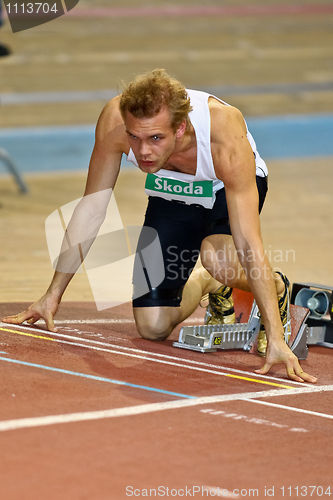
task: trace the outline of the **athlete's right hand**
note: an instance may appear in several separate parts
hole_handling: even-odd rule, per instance
[[[8,316],[1,318],[1,321],[12,324],[21,324],[26,320],[29,324],[33,324],[40,319],[44,319],[48,330],[55,332],[57,331],[54,325],[54,316],[57,311],[59,305],[59,301],[53,296],[49,294],[46,294],[36,302],[31,305],[25,310],[15,315]]]

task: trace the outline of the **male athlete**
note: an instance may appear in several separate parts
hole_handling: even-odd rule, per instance
[[[147,294],[136,293],[140,286],[139,257],[142,253],[137,251],[133,277],[134,289],[133,310],[137,329],[141,337],[152,340],[162,340],[168,337],[174,328],[194,311],[204,296],[209,293],[207,322],[233,322],[232,287],[252,291],[261,313],[261,326],[258,349],[266,358],[264,365],[257,373],[266,374],[275,363],[284,363],[289,377],[296,381],[316,382],[315,378],[303,371],[297,359],[285,342],[285,331],[288,320],[288,280],[283,274],[272,271],[263,247],[259,217],[267,189],[267,168],[239,110],[204,92],[186,90],[181,83],[171,77],[163,70],[156,70],[138,77],[130,83],[121,95],[113,99],[105,106],[97,123],[95,139],[84,196],[75,211],[67,231],[71,241],[83,241],[83,232],[89,242],[79,250],[85,256],[103,221],[110,193],[116,183],[123,153],[146,174],[146,191],[149,197],[144,225],[154,229],[158,235],[163,255],[165,277],[156,287],[152,283]],[[34,322],[41,318],[45,320],[49,330],[55,331],[53,318],[64,292],[80,262],[74,268],[66,267],[66,257],[60,256],[57,269],[45,295],[24,312],[3,319],[11,323]],[[200,252],[202,266],[192,271]],[[145,237],[139,237],[139,250],[145,247]],[[74,258],[69,257],[72,266]]]

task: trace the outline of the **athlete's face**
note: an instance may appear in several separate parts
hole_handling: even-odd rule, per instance
[[[176,131],[172,130],[170,112],[165,106],[159,113],[150,118],[136,118],[131,113],[127,112],[124,120],[129,143],[141,170],[148,173],[154,173],[159,171],[167,162],[170,156],[175,150],[177,140],[183,136],[185,131],[185,122]]]

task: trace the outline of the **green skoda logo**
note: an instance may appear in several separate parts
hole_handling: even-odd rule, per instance
[[[213,194],[213,188],[212,181],[203,181],[187,182],[163,177],[159,177],[153,174],[148,174],[146,180],[145,188],[153,191],[167,194],[172,195],[195,197],[211,198]]]

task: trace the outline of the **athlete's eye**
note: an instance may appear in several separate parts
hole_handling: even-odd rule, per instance
[[[160,136],[156,135],[154,135],[153,137],[152,135],[152,140],[156,142],[160,140]]]

